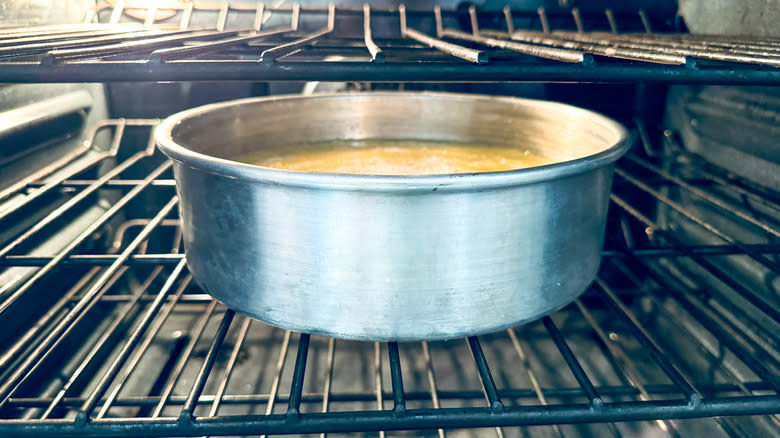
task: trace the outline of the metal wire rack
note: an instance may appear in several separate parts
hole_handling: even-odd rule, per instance
[[[315,433],[433,429],[442,437],[449,429],[490,427],[501,437],[512,426],[545,425],[563,437],[569,424],[602,423],[596,435],[622,436],[627,421],[651,421],[672,436],[680,436],[678,419],[707,418],[729,435],[738,435],[730,416],[750,416],[775,431],[780,413],[778,331],[772,329],[780,320],[778,301],[728,277],[715,261],[727,256],[755,260],[777,273],[780,229],[771,221],[720,201],[712,194],[717,188],[739,192],[745,200],[780,210],[771,192],[715,169],[699,159],[688,165],[707,169],[685,179],[659,166],[636,150],[619,162],[609,221],[639,226],[652,240],[615,236],[607,241],[601,272],[588,292],[569,306],[537,322],[496,334],[445,342],[417,343],[361,343],[322,338],[275,329],[232,311],[202,292],[190,279],[183,254],[170,163],[156,153],[150,132],[158,120],[118,119],[97,124],[84,147],[1,192],[0,221],[7,224],[29,206],[53,196],[59,200],[49,214],[14,232],[0,246],[0,273],[13,280],[1,283],[0,324],[7,328],[0,353],[0,436],[180,436]],[[769,236],[764,243],[742,243],[674,201],[670,189],[689,192],[713,208],[739,218]],[[723,245],[687,245],[653,219],[653,213],[633,202],[640,192],[686,216],[690,222],[723,239]],[[36,236],[62,227],[62,220],[86,205],[103,204],[103,211],[56,253],[41,254],[31,249]],[[730,316],[742,310],[728,305],[730,295],[718,289],[697,289],[677,280],[665,260],[686,259],[722,279],[729,289],[749,302],[738,320]],[[42,302],[53,277],[62,291],[46,307],[30,303]],[[128,216],[140,202],[157,206],[145,216]],[[108,250],[90,243],[100,233],[110,236]],[[109,148],[95,148],[96,137],[108,131]],[[681,355],[671,340],[684,340],[689,346]],[[169,333],[173,319],[189,328]],[[697,370],[696,361],[706,361],[705,371]],[[347,372],[346,387],[335,384]],[[109,164],[96,177],[93,169]],[[689,154],[677,147],[676,156]],[[637,130],[647,134],[640,121]]]
[[[0,82],[76,82],[198,80],[306,81],[311,80],[392,82],[415,81],[458,82],[496,81],[663,82],[767,84],[780,82],[780,39],[688,34],[668,23],[673,17],[651,17],[642,10],[615,13],[611,10],[582,13],[578,8],[530,11],[477,11],[473,6],[466,10],[416,10],[400,5],[398,9],[363,8],[275,7],[267,5],[225,4],[217,7],[192,3],[164,10],[172,16],[159,20],[160,9],[147,1],[144,24],[123,22],[122,18],[128,10],[139,11],[132,3],[118,2],[111,8],[100,6],[88,14],[83,25],[10,28],[0,32]],[[194,15],[209,14],[208,24],[192,25]],[[313,23],[310,31],[304,23]],[[642,23],[638,30],[632,23]]]

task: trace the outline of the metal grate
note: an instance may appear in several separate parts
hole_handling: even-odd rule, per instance
[[[637,149],[618,163],[609,223],[622,225],[626,235],[608,238],[600,274],[588,292],[571,305],[539,321],[500,333],[445,342],[417,343],[361,343],[322,338],[276,329],[228,310],[193,284],[180,250],[181,238],[170,164],[155,152],[151,132],[157,120],[108,120],[96,126],[84,148],[0,193],[0,222],[12,225],[14,218],[47,199],[55,204],[48,214],[7,237],[0,248],[0,324],[6,328],[0,358],[0,436],[181,436],[314,433],[432,429],[442,437],[449,429],[491,427],[500,437],[513,426],[546,425],[559,436],[570,434],[569,424],[594,423],[596,436],[623,436],[627,422],[646,421],[675,437],[686,423],[672,419],[705,418],[729,436],[741,435],[733,417],[749,415],[767,430],[777,430],[780,410],[778,332],[770,327],[780,322],[778,300],[728,277],[716,262],[727,256],[756,261],[777,273],[780,229],[770,219],[725,204],[712,194],[719,189],[737,191],[747,200],[780,210],[772,193],[695,160],[688,166],[707,168],[686,179],[659,167]],[[743,243],[674,201],[672,190],[688,191],[712,208],[737,217],[769,236],[765,243]],[[654,212],[639,206],[640,191],[660,205],[666,205],[725,242],[717,245],[688,245],[652,219]],[[748,302],[746,314],[728,306],[724,291],[679,282],[667,261],[685,259],[716,276]],[[34,249],[35,239],[49,231],[56,234],[72,215],[97,204],[103,208],[75,238],[55,252],[42,254]],[[652,239],[642,243],[627,231],[636,226]],[[95,236],[109,236],[108,251],[94,244]],[[109,133],[108,148],[96,148],[97,138]],[[639,137],[647,141],[647,130],[638,122]],[[47,304],[45,290],[59,291]],[[689,153],[671,148],[677,159]],[[677,340],[689,347],[678,351]]]
[[[473,6],[466,10],[411,10],[400,4],[398,10],[363,8],[274,7],[265,5],[227,4],[216,7],[187,5],[165,10],[152,6],[145,9],[131,8],[122,1],[109,10],[105,4],[90,12],[84,25],[9,29],[0,33],[0,82],[79,82],[188,80],[314,80],[392,82],[415,81],[458,82],[499,81],[528,81],[627,82],[644,81],[704,83],[777,84],[780,80],[780,39],[684,34],[666,22],[674,17],[651,17],[642,10],[617,14],[608,9],[597,14],[580,12],[579,8],[530,11],[477,11]],[[145,23],[128,24],[120,21],[128,10],[145,12]],[[197,14],[207,14],[207,24],[196,25],[191,22]],[[159,22],[157,15],[161,11],[173,16]],[[92,23],[101,16],[107,24]]]

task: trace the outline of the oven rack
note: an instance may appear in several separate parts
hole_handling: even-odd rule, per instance
[[[728,255],[759,261],[776,272],[780,228],[760,215],[719,203],[710,193],[711,187],[738,191],[747,203],[758,202],[780,210],[777,199],[764,189],[709,166],[703,178],[682,179],[656,166],[636,149],[619,162],[609,217],[639,225],[657,244],[642,245],[629,238],[604,250],[601,272],[588,292],[569,306],[534,323],[500,333],[451,341],[462,346],[470,363],[435,355],[441,343],[372,343],[335,340],[272,328],[226,309],[191,282],[180,248],[181,240],[171,164],[156,152],[151,133],[158,119],[105,120],[93,128],[84,147],[0,193],[0,222],[55,193],[66,196],[59,207],[27,229],[21,229],[0,247],[0,269],[37,269],[14,284],[6,284],[0,307],[0,324],[7,328],[19,317],[26,322],[0,355],[0,436],[209,436],[438,429],[441,437],[446,429],[492,427],[501,438],[505,426],[549,425],[561,435],[566,424],[603,423],[598,436],[621,436],[622,422],[649,420],[676,437],[681,423],[672,419],[709,418],[730,436],[738,436],[731,416],[759,416],[756,420],[777,428],[780,413],[778,335],[761,320],[780,321],[778,302],[726,277],[721,279],[731,290],[693,289],[678,281],[660,260],[685,258],[720,278],[725,275],[713,260]],[[635,189],[688,217],[691,222],[718,234],[722,230],[671,200],[668,188],[689,191],[711,207],[741,218],[769,235],[766,243],[748,244],[733,239],[721,245],[685,245],[657,223],[623,191]],[[57,254],[30,254],[24,243],[61,224],[58,220],[84,205],[96,202],[95,194],[102,190],[119,191],[102,216]],[[127,393],[128,381],[150,372],[138,366],[160,340],[166,321],[180,314],[193,315],[189,332],[161,363],[153,363],[159,384],[148,394]],[[663,327],[648,324],[640,309],[650,302],[658,314],[673,321],[674,337],[686,338],[693,346],[684,356],[706,360],[712,368],[705,373],[696,372],[671,351]],[[369,358],[370,387],[345,391],[333,386],[334,371],[359,358]],[[73,283],[61,284],[67,292],[41,314],[17,304],[39,292],[52,273]],[[232,388],[239,367],[243,373],[275,370],[267,389]],[[110,222],[143,196],[162,200],[148,216],[128,218],[118,227]],[[536,342],[549,344],[566,376],[544,377]],[[443,366],[471,376],[472,387],[443,387]],[[265,354],[239,366],[242,354],[252,350],[253,334],[267,333]],[[102,231],[114,235],[109,251],[96,252],[86,242]],[[412,387],[408,358],[421,358],[423,387]],[[594,376],[593,361],[611,364],[612,377]],[[497,363],[493,346],[498,342],[514,357]],[[750,302],[741,309],[725,304],[735,292]],[[502,383],[508,374],[528,377],[521,386]],[[110,134],[109,148],[94,147],[101,133]],[[593,345],[595,354],[579,353],[582,342]],[[638,370],[650,367],[654,379],[642,378]],[[102,165],[104,174],[96,178],[88,171]],[[135,148],[124,137],[134,130]],[[74,339],[81,331],[98,335]],[[253,365],[267,359],[269,366]]]
[[[118,2],[111,8],[105,2],[90,11],[82,25],[11,28],[0,33],[0,82],[74,82],[240,80],[253,81],[488,82],[505,81],[568,82],[638,82],[753,84],[780,84],[780,40],[773,38],[686,34],[682,19],[648,14],[642,9],[634,11],[581,11],[577,8],[490,11],[464,10],[418,10],[400,5],[397,9],[316,7],[227,4],[220,6],[192,3],[173,8],[132,7],[132,2]],[[127,21],[128,10],[146,16],[144,23]],[[156,14],[165,12],[174,15],[161,21]],[[204,18],[193,25],[193,17]]]

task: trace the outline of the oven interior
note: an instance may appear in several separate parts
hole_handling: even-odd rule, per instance
[[[780,295],[780,196],[779,190],[780,39],[772,37],[774,16],[758,1],[717,7],[705,2],[489,2],[371,2],[300,2],[41,2],[7,2],[0,40],[0,236],[0,436],[222,436],[293,435],[585,437],[780,436]],[[594,109],[623,122],[631,132],[633,147],[617,164],[600,272],[583,297],[546,318],[495,334],[436,342],[377,343],[337,340],[280,330],[232,311],[200,290],[186,271],[171,166],[155,148],[152,134],[161,117],[196,105],[239,97],[355,90],[445,90],[551,99]],[[704,39],[663,39],[664,34],[687,34],[689,26]],[[743,27],[733,28],[731,6],[742,12]]]

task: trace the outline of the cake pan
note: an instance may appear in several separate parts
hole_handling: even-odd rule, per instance
[[[443,339],[495,331],[538,318],[571,302],[586,289],[598,270],[614,163],[628,148],[627,132],[619,123],[591,111],[553,102],[469,94],[380,92],[254,98],[207,105],[175,114],[162,122],[155,133],[159,149],[173,160],[187,261],[194,279],[210,294],[234,309],[282,328],[348,339],[392,341]],[[359,140],[372,138],[430,140],[527,148],[554,160],[555,164],[520,170],[467,174],[411,176],[354,175],[288,171],[237,162],[231,159],[263,148],[337,140]]]

